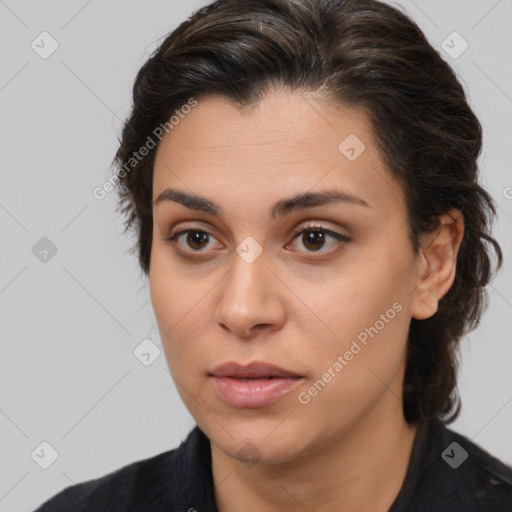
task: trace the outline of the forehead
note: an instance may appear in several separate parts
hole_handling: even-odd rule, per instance
[[[234,195],[246,197],[246,206],[256,202],[267,205],[282,197],[310,190],[329,188],[337,188],[382,206],[401,199],[402,191],[383,163],[368,117],[363,111],[348,108],[332,100],[291,92],[271,91],[251,108],[239,108],[222,96],[210,96],[198,99],[198,104],[164,136],[158,146],[154,169],[153,200],[167,187],[189,190],[205,195],[209,191],[221,202],[231,202]]]

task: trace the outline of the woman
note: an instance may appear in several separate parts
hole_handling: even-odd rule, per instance
[[[125,125],[116,159],[121,212],[127,215],[125,227],[135,229],[139,262],[146,275],[167,361],[178,391],[197,424],[179,448],[124,467],[97,479],[69,487],[42,505],[37,511],[232,511],[244,508],[253,511],[512,511],[512,469],[446,425],[457,417],[460,407],[455,389],[457,346],[463,335],[477,325],[484,305],[484,289],[492,274],[492,252],[501,264],[501,249],[489,232],[494,210],[490,195],[477,182],[477,160],[482,144],[481,128],[454,73],[430,45],[416,24],[395,8],[373,0],[219,0],[202,9],[172,32],[139,71],[134,87],[133,109]]]

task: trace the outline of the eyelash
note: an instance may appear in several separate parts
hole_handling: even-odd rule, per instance
[[[301,235],[307,232],[320,232],[331,237],[337,241],[337,246],[333,249],[329,251],[305,251],[310,254],[317,254],[323,257],[334,254],[341,250],[345,244],[351,241],[349,237],[342,235],[320,225],[312,224],[308,223],[308,226],[302,226],[294,231],[292,241],[294,241]],[[193,232],[205,234],[214,238],[212,234],[206,231],[199,229],[190,228],[176,232],[163,240],[171,244],[178,245],[176,241],[181,235]],[[195,253],[200,255],[204,254],[200,251],[185,251],[182,249],[177,249],[182,253],[185,258],[196,259],[202,257],[190,255]],[[314,256],[307,258],[311,259],[318,259]]]

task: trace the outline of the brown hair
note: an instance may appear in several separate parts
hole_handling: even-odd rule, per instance
[[[132,158],[159,126],[163,126],[173,114],[191,99],[218,93],[240,106],[255,104],[270,86],[285,87],[302,92],[328,91],[329,97],[346,105],[363,109],[369,114],[382,155],[390,171],[402,184],[408,208],[411,242],[414,250],[418,251],[420,235],[435,228],[438,217],[452,208],[460,209],[464,217],[465,233],[458,256],[455,283],[440,302],[438,312],[427,320],[411,319],[403,395],[404,418],[410,423],[439,416],[449,423],[459,415],[460,403],[456,389],[457,349],[460,338],[477,325],[486,303],[485,287],[492,275],[491,248],[500,267],[502,251],[490,232],[495,211],[491,197],[477,182],[477,161],[482,141],[481,126],[468,104],[462,87],[451,68],[431,46],[418,26],[398,9],[374,0],[219,0],[198,11],[167,36],[138,72],[133,89],[133,108],[123,128],[121,141],[114,161],[120,168],[116,180],[119,196],[118,210],[125,215],[125,230],[133,229],[137,237],[136,248],[142,271],[147,275],[149,271],[152,234],[152,187],[155,150],[139,161]]]

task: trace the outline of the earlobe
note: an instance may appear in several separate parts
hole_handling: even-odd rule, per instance
[[[431,317],[437,312],[439,301],[450,289],[455,279],[457,255],[464,235],[464,222],[462,214],[459,210],[452,209],[440,217],[438,227],[431,233],[425,234],[422,240],[418,258],[418,279],[413,294],[411,314],[413,318],[420,320]]]

